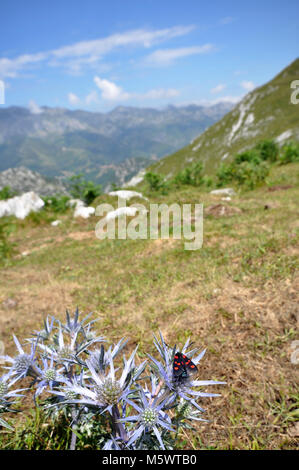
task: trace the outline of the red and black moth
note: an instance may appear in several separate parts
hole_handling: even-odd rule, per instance
[[[176,352],[173,363],[173,375],[175,379],[176,380],[180,381],[186,379],[191,375],[195,374],[198,370],[195,364],[185,355],[180,352]]]

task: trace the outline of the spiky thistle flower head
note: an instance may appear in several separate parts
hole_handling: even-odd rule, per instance
[[[49,361],[47,358],[42,357],[42,367],[39,368],[40,374],[35,382],[36,386],[35,398],[39,395],[48,387],[52,390],[52,387],[57,385],[60,383],[65,381],[65,378],[62,373],[63,369],[62,368],[58,369],[54,363],[54,356],[52,355]]]
[[[80,397],[74,403],[80,403],[88,407],[101,409],[103,411],[107,410],[112,413],[113,406],[122,401],[131,393],[130,387],[132,380],[132,376],[138,375],[144,366],[144,363],[135,369],[134,358],[136,351],[135,349],[127,361],[124,357],[124,366],[120,375],[116,373],[113,361],[112,351],[105,356],[102,352],[102,361],[97,371],[94,367],[93,361],[89,360],[86,361],[88,372],[81,384],[73,383],[70,381],[66,382],[66,387],[70,390],[74,392]],[[104,364],[107,359],[108,365]],[[100,367],[102,370],[98,371]]]
[[[44,320],[44,327],[43,329],[39,331],[35,331],[35,335],[33,335],[37,337],[42,341],[47,341],[50,337],[54,327],[54,323],[55,319],[56,318],[47,316],[46,320]],[[28,341],[32,341],[32,338],[28,340]]]
[[[19,354],[14,357],[6,356],[1,357],[6,362],[11,362],[11,367],[4,367],[9,370],[8,374],[15,377],[17,380],[22,378],[26,376],[30,376],[36,378],[40,375],[40,371],[36,363],[35,353],[39,338],[35,339],[35,343],[31,343],[31,350],[30,354],[26,353],[23,349],[16,336],[13,336],[16,346],[18,350]]]
[[[11,379],[11,375],[9,373],[0,377],[0,414],[10,411],[11,412],[16,411],[10,408],[16,402],[11,398],[18,398],[24,395],[19,393],[27,389],[20,389],[9,391],[10,387],[18,380],[16,379]],[[4,419],[0,418],[0,425],[10,430],[14,430]]]
[[[159,395],[155,396],[156,390],[153,390],[149,398],[147,391],[138,386],[138,396],[133,400],[127,399],[128,404],[132,406],[138,413],[138,414],[118,420],[122,423],[136,422],[136,429],[132,433],[130,438],[127,443],[127,446],[131,446],[136,441],[141,438],[143,434],[150,432],[154,433],[162,449],[165,450],[165,448],[160,430],[174,431],[171,426],[171,419],[163,410],[169,401],[169,396],[163,399]]]
[[[193,380],[193,376],[188,375],[179,381],[174,377],[173,370],[173,361],[176,350],[176,345],[173,349],[168,347],[165,342],[163,336],[160,331],[161,344],[156,337],[154,343],[161,357],[162,361],[158,361],[150,355],[149,356],[153,364],[153,368],[163,381],[166,388],[174,394],[174,398],[182,398],[185,400],[190,402],[196,408],[201,411],[205,411],[195,400],[195,398],[202,397],[208,397],[219,396],[219,394],[207,393],[194,390],[194,387],[203,387],[211,385],[225,384],[226,382],[207,380],[203,381]],[[181,352],[191,358],[194,365],[198,365],[207,350],[204,350],[195,356],[199,349],[197,348],[187,351],[190,344],[190,338],[188,338],[183,347]]]

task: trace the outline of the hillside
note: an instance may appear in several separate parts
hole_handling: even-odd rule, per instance
[[[150,170],[170,177],[174,175],[192,162],[199,160],[203,162],[206,173],[212,174],[222,161],[230,161],[234,154],[252,147],[259,141],[265,139],[276,139],[279,144],[291,139],[299,141],[299,105],[295,105],[290,102],[291,90],[290,85],[292,81],[299,78],[299,59],[298,58],[269,82],[247,94],[237,106],[188,145],[175,153],[168,156],[150,166]]]
[[[195,432],[183,429],[175,436],[177,449],[296,449],[298,433],[298,384],[296,378],[297,363],[292,360],[297,339],[298,305],[298,162],[282,166],[273,166],[265,185],[252,191],[240,192],[229,201],[222,201],[221,197],[191,186],[180,188],[166,195],[146,193],[149,201],[142,201],[147,207],[151,203],[203,203],[205,209],[203,247],[191,252],[184,249],[184,240],[166,239],[148,240],[98,240],[95,235],[95,227],[100,218],[94,215],[87,219],[73,218],[72,210],[59,214],[46,211],[32,214],[24,220],[6,218],[3,222],[12,228],[8,241],[14,243],[14,252],[10,253],[6,244],[2,253],[8,255],[0,269],[0,331],[6,354],[14,356],[16,350],[12,337],[13,332],[29,352],[25,338],[41,328],[47,315],[54,315],[64,322],[66,308],[72,314],[78,305],[83,317],[91,311],[98,334],[107,337],[105,348],[125,337],[129,340],[123,351],[126,358],[138,344],[137,365],[147,358],[147,353],[157,358],[151,337],[160,330],[169,346],[181,348],[189,335],[195,347],[207,350],[199,369],[199,380],[223,380],[228,384],[213,388],[218,397],[200,399],[200,404],[206,411],[203,416],[208,422],[193,422]],[[8,419],[15,427],[14,433],[0,433],[0,449],[68,449],[71,436],[60,423],[48,425],[41,408],[38,414],[32,413],[33,402],[29,393],[20,406],[26,413],[9,414]],[[101,445],[86,435],[78,440],[78,449],[96,449]],[[117,208],[117,198],[104,194],[95,203],[109,203]],[[221,204],[228,208],[224,215],[209,212],[209,207]],[[61,219],[60,225],[53,227],[51,221]],[[120,357],[118,366],[123,365]]]
[[[42,107],[35,114],[26,108],[14,107],[0,109],[0,171],[13,167],[23,166],[31,170],[37,171],[43,175],[53,177],[80,173],[84,173],[91,180],[106,185],[112,182],[121,184],[147,165],[149,161],[159,158],[180,148],[223,116],[233,106],[227,102],[208,107],[201,106],[169,107],[163,110],[126,107],[120,106],[108,113],[95,113],[77,110],[71,111],[66,109]]]

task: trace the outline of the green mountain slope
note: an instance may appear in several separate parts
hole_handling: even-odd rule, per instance
[[[252,147],[259,141],[265,139],[275,139],[281,144],[289,140],[299,140],[299,105],[292,104],[290,100],[291,94],[294,90],[290,88],[291,81],[299,79],[299,59],[297,59],[269,82],[247,94],[233,110],[228,113],[218,122],[213,125],[197,138],[192,141],[189,145],[151,165],[148,170],[165,175],[168,179],[173,176],[191,163],[200,160],[204,163],[205,173],[212,174],[222,161],[230,161],[236,153]]]

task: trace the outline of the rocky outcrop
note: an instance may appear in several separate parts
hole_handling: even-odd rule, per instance
[[[8,186],[14,191],[18,193],[23,193],[33,191],[37,193],[42,196],[48,196],[60,194],[68,194],[66,187],[57,179],[50,180],[44,177],[37,172],[33,171],[21,166],[16,168],[10,168],[0,173],[0,191],[3,187]]]

